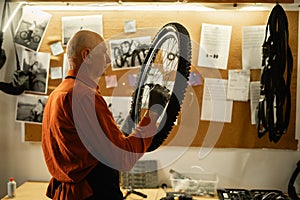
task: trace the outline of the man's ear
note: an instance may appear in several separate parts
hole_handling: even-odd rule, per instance
[[[82,48],[81,55],[81,56],[83,60],[86,64],[91,64],[91,54],[89,53],[91,53],[90,49],[86,48],[84,48],[83,50]]]

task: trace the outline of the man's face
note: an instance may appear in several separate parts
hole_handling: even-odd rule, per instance
[[[111,60],[108,54],[107,49],[105,42],[102,42],[96,46],[92,51],[90,54],[93,67],[93,72],[99,77],[102,75],[110,64],[111,62]]]

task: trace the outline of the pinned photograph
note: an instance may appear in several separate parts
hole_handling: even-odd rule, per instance
[[[23,10],[23,14],[17,29],[16,34],[14,38],[14,42],[27,48],[34,51],[38,51],[42,41],[51,17],[52,16],[48,13],[35,9],[31,7],[24,7]]]
[[[16,119],[16,121],[22,122],[37,123],[42,123],[44,109],[48,96],[35,95],[31,94],[22,94],[17,97]]]
[[[112,61],[112,70],[118,70],[131,68],[136,67],[140,67],[142,64],[148,52],[150,45],[151,41],[151,37],[150,36],[146,36],[144,37],[130,38],[115,40],[110,40],[109,42],[111,59]]]
[[[74,16],[62,17],[62,33],[63,45],[67,45],[68,42],[73,34],[80,30],[90,30],[95,32],[103,36],[103,30],[102,15],[92,15],[88,16]]]
[[[131,97],[123,97],[107,96],[103,96],[103,97],[107,104],[112,114],[114,119],[119,126],[121,126],[128,115],[129,113],[131,102]]]
[[[25,90],[28,91],[35,93],[40,93],[45,94],[47,93],[48,83],[49,70],[50,58],[50,53],[36,52],[25,50],[24,50],[22,54],[22,59],[20,65],[21,65],[21,69],[24,73],[24,75],[26,78]]]
[[[64,79],[67,75],[69,69],[70,69],[68,60],[66,52],[63,57],[63,68],[62,79]]]

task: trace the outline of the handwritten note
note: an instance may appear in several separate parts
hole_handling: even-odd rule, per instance
[[[227,98],[230,99],[238,101],[248,101],[249,97],[248,96],[249,92],[250,74],[250,70],[229,70],[228,73],[228,83]]]

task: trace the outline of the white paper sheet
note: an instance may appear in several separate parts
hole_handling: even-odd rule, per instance
[[[266,29],[265,25],[261,25],[259,26],[243,26],[242,29],[242,61],[243,69],[260,69],[262,65],[262,46],[264,41],[265,33],[265,29]]]
[[[248,101],[249,97],[248,96],[249,92],[250,74],[250,70],[228,70],[228,80],[227,99],[229,99],[239,101]]]
[[[127,33],[132,33],[136,32],[136,20],[126,20],[124,23],[124,32]]]
[[[51,69],[51,79],[61,79],[62,77],[62,67],[60,66],[58,67],[53,67],[49,68]]]
[[[252,81],[254,82],[250,82],[250,101],[251,117],[251,124],[256,124],[256,110],[260,96],[260,81]]]
[[[52,52],[52,55],[56,56],[60,54],[64,53],[64,50],[60,41],[58,42],[56,42],[50,45],[50,48]]]
[[[51,67],[50,70],[51,72],[50,75],[51,73],[51,77],[52,81],[54,79],[61,79],[62,77],[62,67],[58,66],[60,67]]]
[[[231,36],[232,26],[216,25],[209,24],[203,23],[202,26],[200,44],[198,60],[198,66],[214,68],[223,69],[227,69],[228,58],[229,54],[230,40]]]
[[[231,122],[232,110],[233,102],[232,100],[228,100],[226,99],[227,87],[228,81],[224,79],[209,78],[205,78],[204,85],[203,99],[202,102],[201,120],[205,120],[221,122]]]

